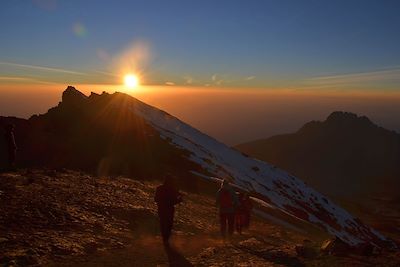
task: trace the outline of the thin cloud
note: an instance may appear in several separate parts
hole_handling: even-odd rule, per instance
[[[221,78],[219,74],[214,74],[211,76],[211,80],[214,84],[219,85],[223,84],[223,83],[227,81],[223,78]]]
[[[193,78],[190,76],[187,76],[183,77],[183,78],[185,82],[185,84],[192,84],[193,82]]]
[[[245,78],[246,81],[253,80],[257,77],[255,76],[249,76]]]
[[[64,69],[51,67],[47,67],[35,65],[21,64],[9,62],[1,62],[0,60],[0,65],[12,66],[15,67],[32,69],[48,71],[53,72],[64,73],[77,75],[81,75],[85,76],[88,74],[84,73],[75,71]]]
[[[29,82],[45,84],[56,84],[56,83],[44,81],[28,77],[10,76],[0,76],[0,81],[18,82]]]
[[[353,73],[327,76],[314,77],[306,80],[315,83],[333,83],[337,84],[346,83],[361,83],[365,82],[384,81],[400,81],[400,68],[392,68],[394,69],[378,70],[366,72]]]
[[[173,86],[176,84],[174,82],[170,82],[168,81],[164,83],[169,86]]]
[[[119,77],[122,75],[118,75],[114,73],[102,71],[97,70],[93,70],[94,73],[96,73],[109,76],[114,77]]]
[[[24,77],[20,77],[6,76],[0,76],[0,80],[11,81],[23,81],[32,80],[32,79]]]

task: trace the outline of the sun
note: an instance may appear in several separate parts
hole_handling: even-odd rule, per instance
[[[138,86],[139,85],[139,81],[137,76],[133,74],[126,74],[124,77],[124,83],[126,87],[130,88],[134,88]]]

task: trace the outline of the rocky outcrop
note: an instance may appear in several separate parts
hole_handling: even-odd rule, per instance
[[[68,106],[79,106],[83,104],[87,101],[87,97],[81,92],[76,89],[72,86],[68,86],[66,90],[63,92],[62,97],[62,104]]]

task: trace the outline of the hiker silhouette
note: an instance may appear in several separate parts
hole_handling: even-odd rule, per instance
[[[172,176],[168,175],[165,178],[165,179],[163,184],[157,187],[154,199],[157,204],[159,220],[160,222],[160,229],[163,241],[165,245],[169,245],[169,240],[173,226],[174,214],[175,208],[174,206],[182,201],[182,196],[179,192],[175,187]]]
[[[244,197],[243,193],[240,192],[238,195],[238,206],[236,210],[235,217],[235,221],[236,231],[240,234],[241,234],[244,227],[246,218],[245,219],[246,213],[244,203]]]
[[[235,212],[238,204],[238,200],[235,192],[227,180],[223,180],[221,184],[221,188],[218,190],[216,198],[216,205],[219,209],[220,230],[223,238],[227,237],[226,236],[226,229],[228,225],[228,237],[232,236],[234,229]]]
[[[241,203],[242,211],[243,215],[242,228],[248,230],[250,226],[250,222],[251,214],[253,207],[253,205],[247,192],[245,192],[242,196]]]
[[[15,169],[15,165],[17,153],[17,146],[15,141],[14,132],[14,125],[12,124],[8,124],[6,125],[5,126],[5,137],[7,153],[8,164],[8,168],[11,170]]]

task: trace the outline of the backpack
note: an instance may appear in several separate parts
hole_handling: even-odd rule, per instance
[[[223,209],[228,209],[233,208],[233,202],[231,194],[228,190],[224,189],[223,188],[220,192],[220,208]]]

